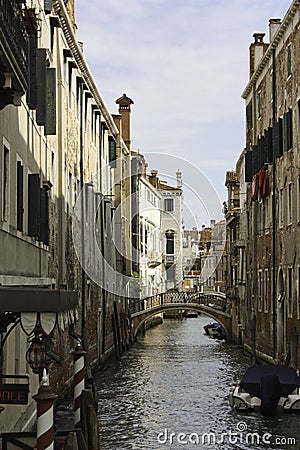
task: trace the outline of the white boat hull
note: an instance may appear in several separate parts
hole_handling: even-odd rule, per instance
[[[232,388],[229,395],[229,400],[230,406],[239,411],[243,411],[252,410],[260,408],[261,404],[261,399],[257,397],[251,395],[245,391],[238,385]],[[298,388],[286,397],[280,397],[277,406],[281,408],[286,411],[296,412],[300,412],[300,389]]]

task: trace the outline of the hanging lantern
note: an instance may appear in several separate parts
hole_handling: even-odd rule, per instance
[[[31,344],[26,353],[26,360],[35,374],[41,374],[44,368],[47,369],[51,362],[51,360],[46,354],[46,346],[47,336],[43,334],[36,332],[34,337],[32,339]]]

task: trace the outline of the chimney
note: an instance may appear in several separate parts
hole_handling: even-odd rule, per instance
[[[149,181],[154,188],[157,188],[158,184],[158,179],[157,174],[158,176],[158,170],[151,170],[151,175],[149,175]]]
[[[182,179],[182,172],[178,169],[177,173],[176,171],[177,187],[178,189],[182,189],[183,182]]]
[[[265,33],[255,33],[253,34],[254,40],[254,44],[253,42],[250,46],[250,79],[258,66],[263,56],[269,45],[270,44],[264,43],[264,39]]]
[[[210,222],[210,228],[213,229],[215,225],[216,221],[215,219],[211,219]]]
[[[125,92],[121,97],[116,100],[116,104],[120,105],[119,106],[119,113],[121,116],[121,128],[120,133],[128,149],[130,150],[131,142],[130,136],[131,134],[131,125],[130,121],[131,109],[131,104],[134,104],[133,100],[126,96]]]
[[[121,122],[122,116],[119,114],[112,114],[112,117],[116,126],[117,126],[119,132],[121,135]]]
[[[270,43],[271,43],[281,24],[281,19],[279,18],[271,18],[269,21],[269,37]]]

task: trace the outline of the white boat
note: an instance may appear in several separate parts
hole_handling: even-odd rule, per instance
[[[237,410],[250,410],[259,409],[264,415],[272,415],[279,408],[285,411],[300,412],[300,379],[295,370],[288,366],[278,365],[274,366],[270,365],[255,365],[248,368],[240,382],[231,389],[229,396],[229,402],[231,406]]]

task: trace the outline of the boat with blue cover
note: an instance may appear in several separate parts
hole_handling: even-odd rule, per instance
[[[248,368],[240,382],[231,389],[229,396],[230,405],[237,410],[250,410],[259,409],[265,415],[272,415],[279,408],[285,411],[300,412],[300,379],[297,373],[292,367],[281,365],[254,365]]]

